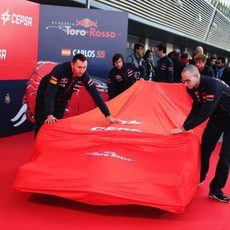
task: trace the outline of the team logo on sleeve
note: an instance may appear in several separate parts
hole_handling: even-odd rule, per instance
[[[90,78],[88,82],[88,86],[92,86],[94,82],[92,82],[94,81]]]
[[[210,94],[208,95],[204,95],[203,98],[204,101],[214,101],[215,97],[215,95],[214,94]]]
[[[128,75],[128,77],[131,77],[133,74],[134,73],[132,69],[128,69],[127,71]]]
[[[53,76],[52,75],[49,82],[52,84],[56,85],[57,84],[57,80],[59,80]]]
[[[116,75],[115,78],[118,82],[121,82],[123,80],[121,76],[120,75]]]
[[[65,84],[69,83],[68,82],[68,78],[62,78],[60,82],[60,83]]]

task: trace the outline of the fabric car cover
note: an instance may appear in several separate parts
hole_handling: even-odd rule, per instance
[[[182,125],[191,107],[192,101],[185,88],[182,84],[173,84],[139,81],[123,93],[107,103],[113,117],[123,120],[123,124],[107,124],[106,120],[98,108],[77,116],[60,120],[53,125],[46,124],[41,128],[34,145],[33,156],[30,162],[20,167],[14,186],[17,190],[38,193],[50,194],[90,204],[101,205],[117,205],[134,204],[150,206],[176,213],[182,212],[193,197],[198,187],[200,166],[200,139],[204,126],[204,124],[191,131],[171,136],[169,131]]]

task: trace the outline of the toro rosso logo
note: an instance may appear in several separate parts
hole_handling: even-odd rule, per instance
[[[68,36],[80,36],[84,37],[86,36],[91,37],[102,38],[113,39],[117,37],[118,35],[118,33],[111,31],[98,29],[98,22],[96,21],[94,21],[88,18],[84,18],[86,19],[76,19],[76,21],[75,22],[57,21],[52,21],[52,24],[48,26],[46,26],[46,30],[51,29],[57,29],[63,31]]]

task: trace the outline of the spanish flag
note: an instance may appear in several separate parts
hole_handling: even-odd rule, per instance
[[[64,56],[71,56],[71,49],[62,49],[61,51],[61,55]]]

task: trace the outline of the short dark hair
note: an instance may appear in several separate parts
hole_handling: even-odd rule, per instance
[[[124,58],[122,54],[118,53],[114,54],[114,55],[112,59],[113,66],[114,64],[117,60],[121,59],[124,64]]]
[[[164,55],[166,52],[166,46],[162,44],[160,44],[155,47],[157,47],[159,51],[163,51]]]
[[[181,55],[180,51],[178,50],[174,50],[174,58],[178,58],[179,59]]]
[[[225,63],[225,58],[223,56],[219,56],[218,55],[217,60],[221,60],[222,63]]]
[[[210,62],[211,61],[218,59],[214,56],[211,56],[210,58]]]
[[[175,52],[174,51],[170,51],[172,52],[168,53],[168,57],[172,60],[174,59]]]
[[[134,46],[134,51],[138,50],[140,48],[144,49],[144,45],[139,43],[136,43]]]
[[[72,60],[73,63],[77,61],[78,60],[82,61],[83,62],[87,60],[86,56],[82,55],[84,54],[79,53],[75,55]]]
[[[189,53],[188,52],[184,52],[181,56],[181,58],[188,58],[189,57]]]

